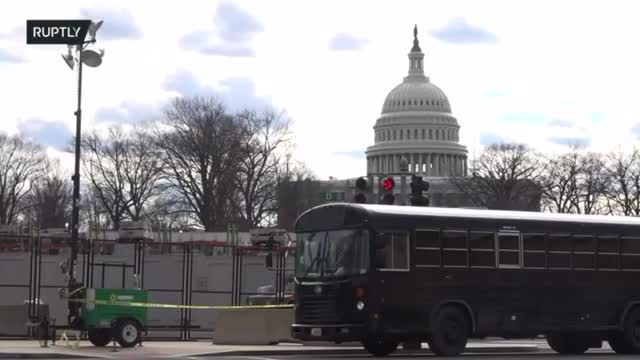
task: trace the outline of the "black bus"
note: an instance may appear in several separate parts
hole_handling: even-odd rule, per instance
[[[295,226],[297,239],[295,286],[295,320],[292,326],[292,337],[306,341],[360,342],[372,355],[383,356],[393,353],[400,343],[414,344],[425,341],[436,355],[456,355],[464,351],[469,338],[500,337],[514,339],[545,335],[551,348],[560,353],[579,354],[608,342],[617,353],[631,354],[640,353],[640,219],[627,217],[558,214],[523,212],[337,203],[315,207],[300,215]]]

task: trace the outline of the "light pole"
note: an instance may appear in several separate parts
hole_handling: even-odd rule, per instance
[[[68,54],[63,54],[62,58],[73,71],[76,64],[78,68],[77,87],[77,108],[74,114],[76,118],[75,155],[75,162],[73,179],[73,194],[71,230],[70,256],[68,266],[68,286],[69,294],[73,294],[76,289],[80,287],[79,283],[75,278],[74,270],[76,263],[78,251],[79,210],[80,192],[80,167],[81,145],[81,109],[82,87],[82,70],[83,64],[92,67],[98,67],[102,62],[102,58],[105,50],[97,49],[93,46],[96,41],[96,33],[102,24],[102,21],[94,22],[92,21],[88,31],[89,39],[80,44],[75,45],[75,56],[73,52],[74,45],[68,45]],[[79,319],[79,303],[69,301],[68,306],[69,311],[68,318],[68,324],[72,326],[76,325]]]

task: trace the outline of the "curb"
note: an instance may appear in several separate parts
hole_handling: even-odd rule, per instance
[[[87,355],[80,355],[60,353],[4,353],[0,352],[0,359],[101,359],[98,357]]]
[[[233,356],[274,356],[297,355],[356,355],[369,354],[363,349],[319,349],[271,350],[230,350],[213,353],[191,354],[187,356],[194,357],[210,357]],[[524,345],[522,346],[472,347],[467,347],[464,353],[518,353],[537,352],[541,350],[537,345]],[[433,354],[429,349],[415,350],[406,350],[400,349],[395,353],[408,354]]]

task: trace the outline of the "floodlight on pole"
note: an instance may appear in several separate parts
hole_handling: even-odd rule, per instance
[[[64,54],[61,55],[63,59],[72,71],[74,69],[75,61],[72,50],[73,49],[73,45],[69,45],[68,48],[68,52],[66,55]]]
[[[76,117],[75,156],[75,164],[74,175],[72,176],[73,184],[72,214],[71,229],[70,254],[68,272],[67,276],[68,280],[68,289],[69,293],[79,294],[76,290],[83,286],[76,279],[74,275],[74,270],[77,259],[79,243],[79,214],[80,192],[80,168],[81,146],[81,120],[82,74],[83,64],[92,67],[98,67],[102,62],[102,58],[104,55],[104,50],[95,49],[96,33],[101,26],[103,21],[93,22],[92,20],[89,31],[89,40],[85,40],[82,44],[75,45],[75,56],[72,50],[74,46],[70,44],[67,55],[61,55],[69,67],[73,70],[76,62],[78,66],[77,87],[77,110],[73,113]],[[80,316],[80,307],[78,303],[69,301],[68,306],[69,311],[68,318],[68,325],[75,327],[81,325]]]
[[[98,67],[102,62],[102,58],[104,55],[104,49],[98,49],[90,45],[82,51],[82,62],[86,65],[92,67]]]

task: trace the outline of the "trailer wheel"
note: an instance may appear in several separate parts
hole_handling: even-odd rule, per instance
[[[111,334],[110,329],[106,328],[94,328],[88,330],[88,339],[94,346],[99,347],[103,347],[109,344],[111,340]]]
[[[470,321],[466,313],[462,311],[459,307],[451,306],[446,306],[440,310],[432,320],[430,335],[428,341],[429,348],[436,356],[457,356],[465,350],[471,330]]]
[[[387,356],[392,353],[397,349],[398,342],[390,341],[385,339],[379,338],[369,337],[361,342],[365,350],[371,354],[378,357],[382,357]]]
[[[585,352],[589,349],[589,344],[585,341],[577,334],[557,333],[552,333],[546,336],[548,345],[555,351],[560,354],[581,354]]]
[[[135,321],[129,319],[125,319],[118,322],[116,326],[116,331],[115,338],[119,345],[126,348],[134,347],[136,344],[140,343],[142,332],[140,325]]]

